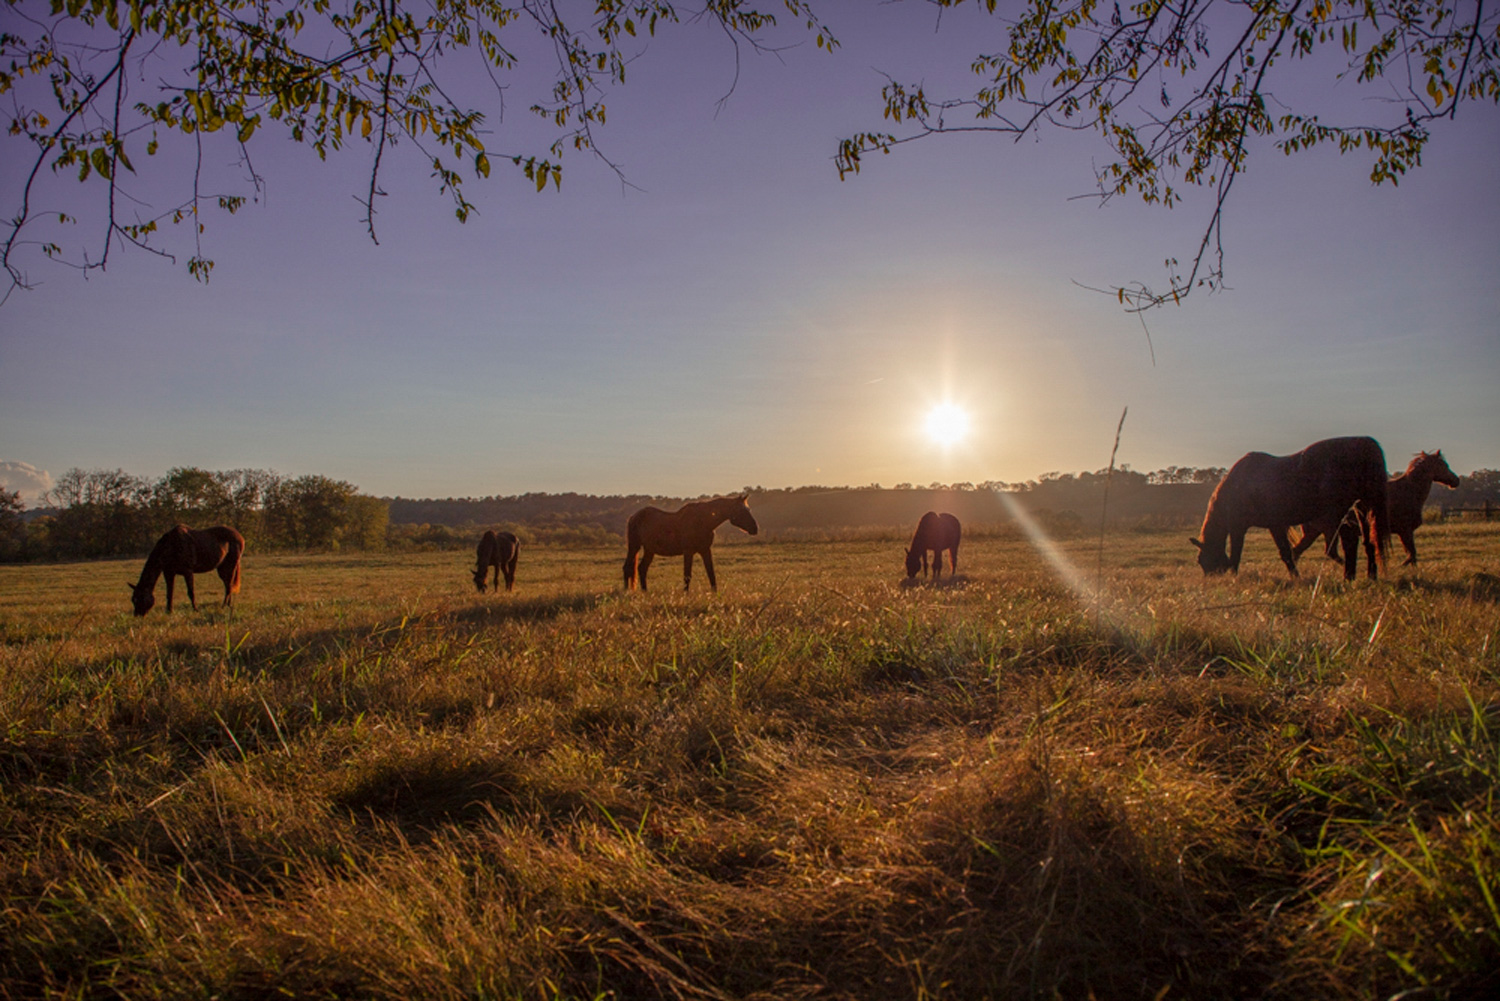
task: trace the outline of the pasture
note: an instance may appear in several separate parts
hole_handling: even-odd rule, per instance
[[[716,548],[719,594],[680,591],[680,561],[663,558],[647,595],[619,589],[624,548],[523,549],[514,593],[475,594],[472,552],[343,556],[247,555],[233,613],[212,600],[132,619],[127,588],[141,561],[0,568],[0,996],[66,998],[1271,998],[1480,997],[1500,987],[1500,526],[1454,523],[1421,530],[1421,565],[1350,583],[1314,551],[1290,581],[1265,531],[1252,531],[1239,577],[1202,578],[1184,532],[1109,535],[1100,564],[1098,539],[1058,544],[1073,584],[1024,540],[964,539],[957,582],[903,587],[903,541],[742,542]]]

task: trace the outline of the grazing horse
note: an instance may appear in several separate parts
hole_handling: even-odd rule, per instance
[[[1400,539],[1407,554],[1403,565],[1413,565],[1418,561],[1413,533],[1422,523],[1422,513],[1433,483],[1437,482],[1456,489],[1460,483],[1439,450],[1434,452],[1420,452],[1413,458],[1404,472],[1397,474],[1388,481],[1386,487],[1388,509],[1392,533]],[[1293,549],[1294,557],[1299,557],[1321,536],[1327,535],[1326,552],[1330,559],[1340,560],[1339,549],[1341,540],[1345,549],[1358,542],[1353,526],[1345,524],[1309,523],[1302,526],[1302,538]]]
[[[503,571],[507,592],[513,589],[519,546],[516,536],[509,532],[486,530],[477,547],[477,565],[472,576],[477,590],[482,593],[486,590],[486,578],[490,568],[494,568],[493,590],[498,591],[500,577]]]
[[[961,530],[959,521],[953,514],[929,512],[923,515],[919,522],[910,546],[905,552],[905,568],[909,579],[914,579],[920,571],[925,578],[928,570],[927,551],[933,552],[932,570],[934,582],[940,578],[943,559],[943,550],[949,550],[951,566],[950,578],[956,574]]]
[[[1383,565],[1391,529],[1387,503],[1385,461],[1380,444],[1370,437],[1342,437],[1319,441],[1290,456],[1275,456],[1260,452],[1249,452],[1232,467],[1211,496],[1199,538],[1189,539],[1199,550],[1198,562],[1206,575],[1238,570],[1245,534],[1249,527],[1267,527],[1291,576],[1297,577],[1296,562],[1287,536],[1291,526],[1313,523],[1338,525],[1353,508],[1365,543],[1368,576],[1378,578],[1377,565]],[[1350,545],[1345,554],[1345,579],[1354,579],[1358,548]],[[1224,550],[1226,537],[1230,545],[1227,557]]]
[[[647,590],[647,571],[655,555],[683,556],[684,591],[689,589],[694,555],[700,555],[712,590],[717,591],[711,548],[716,528],[726,521],[751,535],[758,534],[758,526],[747,505],[747,495],[686,504],[676,512],[669,513],[655,507],[644,507],[629,518],[627,529],[628,553],[624,563],[624,582],[627,590],[634,587],[637,577],[641,591]],[[637,565],[637,553],[642,551],[641,556]]]
[[[154,590],[157,579],[166,574],[166,612],[172,611],[175,576],[180,575],[184,578],[191,605],[196,610],[193,574],[217,570],[225,589],[223,607],[231,607],[233,595],[239,592],[241,560],[245,545],[243,537],[232,528],[223,525],[195,531],[180,523],[162,536],[150,552],[138,582],[131,585],[134,614],[143,617],[155,604]]]

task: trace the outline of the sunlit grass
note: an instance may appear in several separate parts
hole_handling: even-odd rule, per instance
[[[1240,576],[1204,580],[1183,534],[1129,534],[1059,543],[1057,554],[1088,587],[1071,586],[1023,539],[966,540],[955,584],[905,586],[901,542],[750,543],[718,549],[719,595],[663,587],[646,595],[619,590],[622,549],[524,550],[514,594],[475,594],[465,553],[374,556],[247,556],[243,592],[228,615],[205,579],[199,609],[131,618],[126,587],[139,562],[0,568],[0,980],[15,996],[730,997],[1205,997],[1481,996],[1500,964],[1500,839],[1494,801],[1500,742],[1500,530],[1452,524],[1422,529],[1422,562],[1372,586],[1306,557],[1302,580],[1289,580],[1266,537],[1252,538]]]

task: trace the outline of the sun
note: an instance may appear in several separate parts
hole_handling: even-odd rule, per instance
[[[966,438],[970,430],[970,419],[968,413],[962,408],[952,402],[945,402],[934,406],[927,414],[924,425],[928,437],[935,443],[946,447],[957,444]]]

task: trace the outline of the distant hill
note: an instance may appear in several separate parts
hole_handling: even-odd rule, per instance
[[[1012,511],[1016,505],[1057,533],[1099,524],[1104,513],[1106,476],[1083,473],[1014,486],[859,488],[809,487],[751,491],[750,506],[763,532],[774,536],[867,533],[897,534],[911,531],[924,511],[949,511],[972,530],[1001,530],[1013,523]],[[542,531],[593,529],[622,537],[630,514],[649,504],[672,510],[695,498],[537,493],[508,497],[430,500],[387,498],[391,525],[426,525],[462,529],[491,525],[522,526]],[[1216,482],[1151,484],[1146,476],[1123,471],[1108,481],[1108,513],[1110,524],[1197,526]]]

